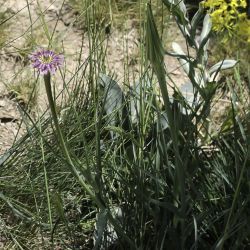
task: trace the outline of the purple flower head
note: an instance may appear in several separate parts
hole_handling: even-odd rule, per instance
[[[59,67],[63,64],[64,58],[64,56],[60,54],[56,54],[56,53],[50,50],[41,49],[32,53],[29,57],[32,63],[33,68],[37,69],[40,73],[44,75],[50,73],[50,74],[54,74],[58,68]]]

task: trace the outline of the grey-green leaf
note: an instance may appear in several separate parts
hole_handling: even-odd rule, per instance
[[[200,38],[200,44],[205,42],[207,40],[211,30],[212,25],[211,20],[208,14],[206,14],[206,15],[203,22],[203,26]]]
[[[116,120],[116,116],[112,114],[116,111],[118,111],[122,109],[123,102],[124,96],[122,89],[120,87],[117,82],[110,77],[104,74],[100,74],[99,80],[98,81],[100,85],[104,88],[104,109],[107,115],[113,115],[109,120],[109,125],[115,125]]]
[[[223,70],[233,68],[237,63],[237,61],[235,60],[223,60],[225,61],[221,61],[212,66],[209,70],[209,74],[212,74],[218,71],[219,70]]]
[[[96,231],[95,244],[94,249],[100,249],[100,247],[102,240],[103,234],[107,226],[107,210],[105,209],[100,211],[97,217],[96,227]]]

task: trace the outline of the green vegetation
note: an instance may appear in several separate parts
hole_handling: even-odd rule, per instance
[[[0,48],[2,48],[2,47],[6,41],[8,36],[8,34],[7,30],[9,25],[10,19],[10,13],[7,11],[3,11],[5,12],[0,12],[0,35],[1,33],[0,38]]]
[[[212,34],[212,28],[209,16],[205,15],[201,8],[190,22],[183,1],[160,1],[155,5],[143,0],[133,1],[96,1],[70,0],[70,5],[79,10],[76,20],[83,14],[90,46],[88,59],[83,61],[81,51],[77,56],[78,65],[67,82],[66,75],[70,73],[62,67],[56,74],[61,77],[59,81],[63,83],[63,91],[54,101],[56,105],[36,119],[32,118],[26,108],[20,107],[23,119],[27,127],[27,133],[13,147],[0,157],[0,236],[6,239],[4,249],[79,249],[247,249],[250,243],[249,184],[250,148],[249,89],[246,80],[249,76],[249,65],[244,65],[248,72],[242,72],[241,61],[223,58],[211,65],[209,42]],[[104,64],[106,56],[106,48],[103,28],[98,26],[104,18],[107,24],[119,12],[129,13],[136,4],[140,14],[139,78],[131,82],[126,74],[120,81],[111,76],[115,73]],[[186,42],[186,47],[173,43],[171,52],[165,48],[165,43],[161,35],[169,16],[164,17],[160,25],[158,13],[160,6],[163,13],[171,13]],[[177,58],[188,79],[184,86],[177,86],[168,74],[164,59],[165,54]],[[221,106],[221,97],[227,97],[227,111],[215,121],[214,107]],[[195,38],[201,19],[203,24],[199,42]],[[33,79],[36,84],[43,80],[41,76]],[[54,44],[49,36],[47,44]],[[55,96],[54,85],[51,90]],[[18,94],[24,90],[17,89]]]
[[[15,99],[20,105],[23,105],[32,109],[33,108],[37,105],[37,92],[36,85],[33,83],[35,82],[30,73],[30,76],[23,77],[23,78],[18,75],[17,76],[18,80],[15,79],[16,83],[14,83],[8,86],[8,92],[11,98]]]

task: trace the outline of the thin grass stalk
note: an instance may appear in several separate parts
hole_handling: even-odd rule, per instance
[[[50,198],[49,187],[47,173],[45,161],[45,155],[44,148],[43,139],[44,138],[40,137],[40,144],[42,156],[43,167],[44,173],[45,190],[46,190],[47,203],[48,209],[49,219],[50,229],[52,233],[53,225],[52,218],[51,205]],[[39,120],[39,125],[40,133],[42,133],[40,119]]]

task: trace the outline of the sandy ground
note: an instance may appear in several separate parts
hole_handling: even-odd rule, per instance
[[[44,18],[51,33],[55,26],[55,38],[58,42],[58,46],[62,46],[65,55],[66,81],[70,79],[77,66],[77,60],[76,55],[78,55],[82,44],[83,50],[82,60],[84,61],[89,55],[88,37],[80,30],[71,24],[75,18],[74,13],[67,3],[67,0],[62,7],[63,0],[41,0],[37,1],[31,0],[0,0],[0,12],[7,11],[15,16],[10,20],[7,35],[7,40],[4,47],[0,51],[0,155],[13,145],[13,143],[25,133],[25,127],[18,109],[18,103],[11,98],[8,87],[20,83],[20,79],[26,81],[35,77],[34,73],[29,64],[23,66],[26,59],[27,61],[27,55],[22,55],[19,51],[25,49],[28,45],[27,41],[32,29],[37,38],[37,43],[41,46],[47,47],[42,30],[40,14],[44,12]],[[127,21],[126,26],[127,28],[122,32],[118,30],[113,30],[106,41],[107,45],[107,56],[106,60],[107,68],[119,78],[121,85],[124,75],[124,69],[123,65],[127,54],[129,62],[129,71],[137,73],[139,67],[137,59],[139,50],[138,45],[138,33],[132,21]],[[167,68],[176,84],[180,85],[186,82],[187,78],[179,67],[179,63],[176,59],[166,56],[165,61]],[[43,84],[39,84],[38,97],[36,111],[40,112],[46,109],[47,103]],[[183,39],[176,31],[175,27],[168,33],[173,40],[183,45],[185,44]],[[62,84],[57,84],[57,92],[62,88]],[[54,80],[60,82],[58,73]],[[60,17],[58,21],[58,14]]]

